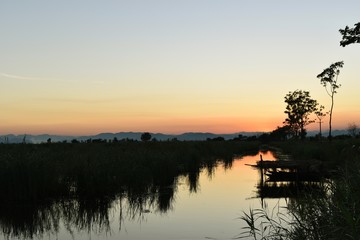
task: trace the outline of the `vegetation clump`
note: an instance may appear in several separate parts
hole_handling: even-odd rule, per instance
[[[92,141],[88,143],[61,143],[27,144],[0,144],[0,229],[7,238],[33,238],[48,232],[58,232],[61,218],[70,232],[72,227],[82,230],[90,230],[97,227],[105,231],[109,226],[109,214],[114,205],[120,206],[120,223],[126,217],[135,218],[140,216],[150,208],[161,213],[171,210],[176,189],[178,178],[183,177],[188,181],[189,192],[197,192],[199,173],[205,169],[209,174],[219,163],[226,167],[231,166],[234,155],[257,151],[259,146],[259,142],[234,141],[214,141],[192,142],[170,141],[163,142],[155,141],[114,141],[110,143],[102,141]],[[126,210],[121,209],[124,204]]]
[[[289,93],[285,96],[285,103],[287,104],[285,112],[287,114],[287,118],[285,119],[284,124],[288,125],[291,132],[294,137],[304,139],[306,134],[305,126],[315,121],[309,118],[310,114],[316,111],[318,105],[317,101],[311,98],[308,91],[297,90]]]
[[[273,145],[281,148],[286,153],[290,154],[296,159],[313,159],[322,160],[325,168],[336,170],[330,180],[321,183],[322,191],[308,191],[304,196],[295,198],[289,198],[287,206],[276,215],[273,214],[266,209],[252,209],[247,213],[245,212],[242,219],[248,224],[239,238],[248,237],[266,240],[274,239],[311,240],[342,239],[360,239],[360,189],[359,185],[360,181],[360,139],[349,138],[347,139],[335,139],[330,142],[308,141],[293,141],[272,143]],[[287,214],[283,214],[285,210]]]

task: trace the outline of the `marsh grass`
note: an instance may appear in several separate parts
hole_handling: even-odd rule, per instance
[[[292,222],[285,210],[284,212],[284,207],[279,205],[279,201],[272,209],[268,209],[267,205],[263,206],[263,208],[254,209],[250,209],[248,213],[244,211],[243,216],[239,218],[247,224],[243,229],[244,231],[238,236],[234,239],[247,239],[251,238],[255,240],[261,240],[286,239],[289,233],[289,229],[288,225]]]
[[[257,149],[257,143],[217,142],[126,142],[113,144],[105,143],[75,144],[41,144],[37,145],[31,144],[0,144],[0,193],[1,191],[0,202],[17,202],[27,201],[36,202],[43,201],[49,198],[74,196],[93,197],[122,193],[130,184],[133,191],[137,187],[142,192],[145,183],[152,183],[157,186],[173,184],[174,178],[179,175],[187,175],[192,172],[198,172],[198,169],[207,168],[211,172],[215,162],[225,159],[231,159],[234,154]]]
[[[337,174],[332,176],[331,180],[322,185],[323,191],[309,191],[300,197],[293,198],[289,198],[286,209],[290,217],[289,221],[284,221],[277,216],[269,215],[265,209],[255,209],[243,214],[242,220],[246,222],[247,226],[241,236],[246,236],[255,239],[276,239],[311,240],[360,239],[360,164],[359,160],[360,152],[360,143],[359,139],[354,139],[350,140],[335,140],[331,142],[296,142],[291,143],[285,142],[276,144],[297,159],[315,159],[324,161],[327,167],[333,169],[337,170]]]
[[[197,192],[199,173],[204,170],[211,176],[214,167],[220,164],[227,167],[231,166],[234,155],[256,152],[259,146],[259,142],[233,142],[229,141],[217,142],[136,142],[98,143],[80,143],[68,144],[62,143],[40,144],[0,144],[0,229],[6,237],[32,238],[47,232],[58,232],[61,218],[69,232],[76,230],[91,231],[97,226],[99,231],[107,230],[109,226],[109,214],[115,205],[120,204],[120,225],[123,218],[141,218],[145,212],[149,209],[163,213],[172,208],[178,177],[184,177],[188,183],[189,191]],[[127,209],[122,209],[123,205],[127,205]]]
[[[349,164],[360,161],[360,139],[335,139],[331,141],[289,141],[272,143],[272,145],[277,147],[281,149],[285,153],[291,155],[294,159],[299,160],[310,160],[314,159],[322,161],[327,168],[334,169],[345,168]]]

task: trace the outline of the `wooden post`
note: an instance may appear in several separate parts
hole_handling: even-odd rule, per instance
[[[263,174],[264,176],[263,167],[263,159],[261,153],[260,155],[260,169],[261,181],[260,185],[261,183],[260,189],[261,187],[260,191],[263,191],[264,187],[264,178]],[[264,199],[262,195],[261,198],[261,205],[264,209]]]

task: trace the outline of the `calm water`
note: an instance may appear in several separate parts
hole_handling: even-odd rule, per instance
[[[169,186],[162,191],[171,191],[169,205],[162,208],[152,200],[146,199],[142,207],[130,207],[126,196],[120,200],[110,201],[97,215],[87,216],[87,212],[83,211],[81,216],[62,216],[58,225],[48,221],[48,227],[45,222],[38,221],[45,226],[38,227],[34,232],[34,239],[154,239],[158,240],[181,239],[232,239],[242,232],[243,221],[239,219],[243,211],[247,211],[251,208],[261,208],[261,201],[256,196],[256,186],[260,180],[258,171],[245,164],[253,164],[260,159],[259,154],[235,159],[231,167],[225,167],[220,164],[216,166],[211,170],[203,169],[199,174],[196,186],[190,186],[188,177],[178,177],[176,186]],[[274,199],[265,199],[266,204],[271,208],[277,204],[285,205],[284,200]],[[43,218],[54,218],[57,212],[56,210],[48,210],[56,213],[44,214],[36,217]],[[271,152],[262,152],[263,158],[269,160],[274,158]],[[74,209],[81,212],[81,206],[75,205]],[[45,231],[39,236],[39,228]],[[3,233],[0,239],[7,239]],[[17,231],[22,231],[20,226]]]

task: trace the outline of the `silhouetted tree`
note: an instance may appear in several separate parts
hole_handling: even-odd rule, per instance
[[[220,137],[211,138],[207,138],[207,141],[224,141],[225,139],[223,137],[219,136]]]
[[[355,24],[354,23],[354,28],[349,28],[347,25],[344,29],[340,29],[339,31],[341,34],[343,38],[342,39],[340,42],[340,46],[344,47],[350,44],[356,43],[360,43],[360,22]]]
[[[237,135],[239,136],[233,138],[234,141],[242,141],[247,140],[247,137],[241,134]]]
[[[322,125],[323,121],[321,120],[328,114],[323,112],[324,108],[324,106],[320,105],[320,107],[316,109],[315,114],[318,120],[319,126],[319,138],[323,137],[322,136]]]
[[[317,78],[319,78],[321,83],[324,87],[328,95],[330,96],[331,100],[331,106],[329,114],[329,139],[331,139],[332,135],[331,136],[332,128],[332,121],[334,102],[334,97],[335,93],[337,93],[336,89],[338,89],[341,85],[337,83],[338,79],[338,76],[340,72],[340,68],[342,68],[344,64],[343,60],[332,64],[327,68],[323,70],[324,71],[317,75]]]
[[[354,138],[355,138],[358,132],[358,128],[356,124],[354,123],[350,123],[348,126],[347,130],[350,136]]]
[[[260,135],[256,138],[261,142],[263,143],[267,143],[271,140],[270,138],[270,134],[268,133],[264,133]]]
[[[279,141],[283,141],[287,139],[290,134],[291,126],[287,125],[285,125],[281,127],[277,127],[277,129],[273,130],[270,134],[271,141],[272,140]]]
[[[305,126],[315,121],[309,119],[310,114],[315,111],[318,104],[316,100],[311,99],[310,95],[308,91],[297,90],[289,93],[285,96],[285,103],[287,103],[286,110],[284,111],[288,116],[283,123],[290,126],[290,130],[296,138],[300,137],[301,139],[305,139],[306,133]]]
[[[141,136],[141,140],[144,141],[149,141],[151,138],[152,137],[150,133],[148,132],[144,132]]]

